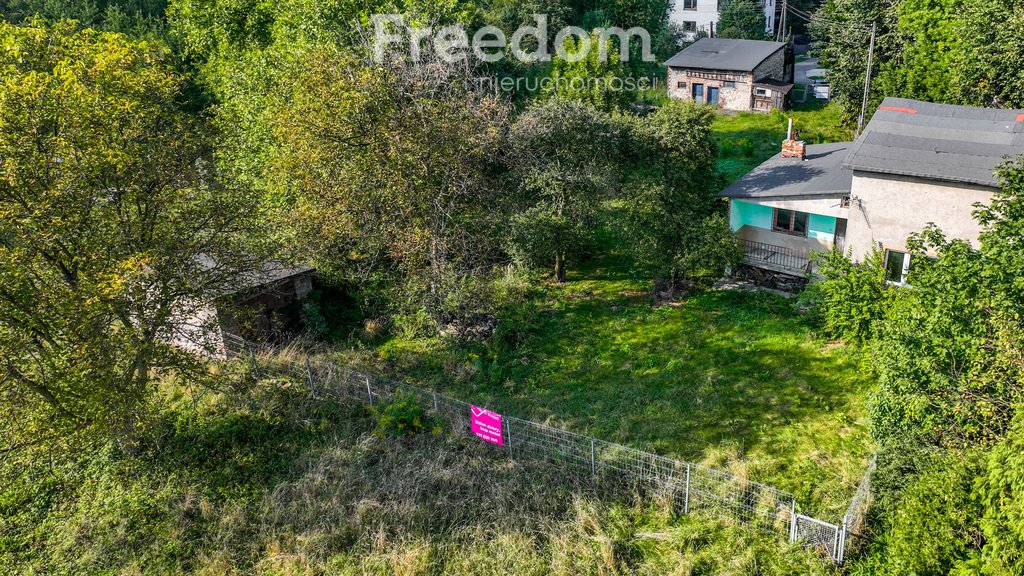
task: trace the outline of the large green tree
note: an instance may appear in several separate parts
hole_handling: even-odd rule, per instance
[[[762,40],[766,38],[766,20],[763,8],[759,7],[753,0],[727,0],[721,6],[717,35],[723,38],[746,39]]]
[[[717,152],[711,133],[714,111],[709,107],[674,101],[663,106],[654,114],[642,119],[627,120],[629,127],[623,157],[629,165],[622,188],[622,217],[616,221],[639,268],[653,278],[668,280],[674,289],[681,281],[702,284],[719,279],[727,268],[738,263],[741,252],[724,217],[724,204],[714,196]]]
[[[603,40],[596,33],[592,33],[588,39],[582,39],[571,36],[565,40],[564,46],[567,57],[564,59],[556,55],[553,59],[550,72],[550,83],[542,90],[545,96],[582,101],[597,109],[608,112],[621,108],[632,99],[632,85],[628,83],[618,48],[609,40]],[[606,56],[601,58],[603,50]]]
[[[44,441],[52,436],[120,433],[143,417],[156,371],[193,370],[196,360],[166,343],[183,334],[180,321],[254,268],[254,251],[242,241],[251,229],[254,213],[248,195],[222,188],[211,177],[202,126],[178,110],[180,80],[168,65],[166,52],[117,34],[81,30],[68,22],[49,27],[36,22],[24,27],[0,24],[0,233],[0,419],[13,441]]]
[[[338,279],[361,283],[368,304],[383,303],[380,295],[391,295],[391,305],[423,311],[441,321],[453,320],[452,304],[464,279],[485,273],[494,260],[497,189],[494,175],[506,135],[509,109],[505,100],[475,84],[464,66],[437,61],[419,66],[408,64],[379,65],[342,48],[315,48],[298,57],[292,72],[276,77],[267,116],[261,119],[268,127],[268,146],[256,173],[274,205],[281,240],[307,252]],[[233,145],[246,146],[249,141],[244,133]]]
[[[513,172],[519,187],[519,199],[513,216],[509,243],[511,251],[523,263],[550,266],[557,281],[565,281],[568,262],[579,258],[592,242],[602,203],[613,195],[617,173],[611,153],[618,148],[620,135],[616,126],[607,115],[581,102],[556,98],[533,106],[519,117],[512,128],[511,135]]]
[[[811,29],[820,39],[821,66],[827,69],[833,97],[842,103],[851,118],[859,112],[862,98],[871,24],[877,23],[872,89],[869,98],[872,111],[885,96],[907,97],[935,102],[981,106],[1024,107],[1024,64],[1019,56],[1024,45],[1024,2],[1016,0],[827,0],[815,15]]]
[[[166,35],[167,29],[165,15],[167,0],[0,0],[0,15],[12,23],[19,23],[37,16],[53,21],[72,19],[92,28],[138,35]]]

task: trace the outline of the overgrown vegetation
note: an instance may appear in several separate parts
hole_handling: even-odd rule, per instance
[[[871,96],[871,111],[887,96],[913,98],[932,102],[1013,108],[1024,108],[1024,61],[1020,58],[1024,45],[1024,2],[1020,0],[886,0],[869,2],[853,0],[826,0],[811,24],[811,30],[821,40],[818,46],[822,67],[828,69],[831,94],[851,119],[860,111],[866,68],[869,35],[872,22],[878,25]]]
[[[707,518],[682,517],[647,494],[604,493],[549,468],[497,459],[484,446],[443,436],[427,410],[406,399],[369,410],[312,401],[291,382],[256,384],[207,365],[167,343],[183,333],[173,318],[198,314],[205,299],[229,292],[272,255],[314,261],[326,283],[304,310],[310,329],[349,349],[339,355],[514,414],[723,469],[792,491],[811,512],[839,518],[873,448],[879,451],[871,545],[849,571],[866,574],[1015,574],[1024,572],[1024,401],[1021,316],[1024,165],[1003,171],[1005,190],[977,215],[986,229],[979,248],[926,229],[909,243],[916,256],[907,291],[888,287],[877,255],[857,266],[833,254],[821,263],[827,279],[804,296],[810,315],[779,297],[704,290],[740,257],[714,193],[778,151],[787,114],[715,116],[710,108],[670,102],[662,91],[625,93],[569,88],[495,94],[472,78],[618,78],[662,74],[660,66],[639,61],[445,64],[428,53],[422,67],[373,63],[364,34],[374,13],[402,12],[416,25],[516,28],[546,11],[551,35],[564,25],[646,27],[662,60],[679,49],[680,30],[668,25],[665,0],[344,2],[236,0],[0,0],[0,183],[0,566],[22,573],[290,573],[783,574],[837,571],[813,553]],[[827,0],[815,23],[836,103],[801,105],[793,114],[804,141],[843,141],[862,86],[868,22],[879,22],[873,102],[888,95],[970,104],[1023,107],[1022,0]],[[722,19],[731,36],[760,35],[754,3],[733,0]],[[644,115],[629,106],[637,100],[658,104]]]
[[[829,574],[834,569],[818,555],[717,519],[679,515],[657,500],[621,491],[596,490],[587,479],[578,481],[546,465],[514,462],[481,444],[428,435],[380,438],[370,433],[375,423],[364,409],[308,400],[304,387],[269,381],[243,392],[189,395],[174,387],[165,388],[168,405],[145,436],[140,455],[130,458],[112,447],[74,457],[42,455],[32,461],[0,461],[0,565],[14,573],[295,574],[304,573],[537,575],[706,573],[783,575],[797,573]]]
[[[877,505],[872,525],[878,536],[858,568],[870,574],[1016,574],[1024,570],[1024,532],[1016,514],[1023,486],[1018,454],[1024,370],[1020,280],[1024,265],[1018,244],[1024,230],[1022,202],[1024,195],[1024,166],[1019,159],[1000,172],[1003,187],[988,206],[976,208],[976,216],[984,227],[979,248],[960,240],[950,240],[934,227],[912,236],[908,244],[914,253],[908,290],[886,286],[877,256],[857,265],[831,263],[822,268],[827,278],[817,290],[819,311],[832,335],[869,342],[880,385],[870,402],[872,434],[881,447],[876,483]]]
[[[813,335],[813,325],[796,313],[794,303],[776,295],[710,291],[653,308],[649,284],[630,278],[621,261],[601,259],[569,273],[566,284],[548,284],[508,303],[499,315],[494,335],[481,341],[450,336],[410,338],[400,333],[384,338],[357,340],[337,358],[390,374],[508,414],[544,422],[683,460],[697,461],[794,492],[802,506],[823,518],[840,518],[860,480],[872,449],[867,433],[865,397],[872,386],[872,373],[852,348],[831,346]]]

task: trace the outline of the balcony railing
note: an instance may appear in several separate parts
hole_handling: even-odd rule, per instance
[[[810,267],[810,260],[807,252],[786,247],[747,240],[740,240],[745,252],[747,263],[753,266],[763,266],[773,269],[781,269],[798,274],[808,272]]]

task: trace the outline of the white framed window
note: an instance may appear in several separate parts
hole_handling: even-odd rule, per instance
[[[758,96],[767,96],[769,95],[769,91],[767,89],[761,88],[756,88],[754,93]]]
[[[697,10],[697,0],[681,0],[682,4],[682,10]]]
[[[912,254],[894,250],[885,250],[885,273],[886,281],[895,285],[905,286],[911,267]]]

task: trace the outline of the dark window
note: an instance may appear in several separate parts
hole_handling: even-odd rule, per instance
[[[686,88],[687,84],[685,81],[679,81],[677,84],[677,88]]]
[[[901,285],[906,283],[911,264],[911,254],[893,250],[887,250],[885,256],[886,280],[892,283]]]
[[[776,209],[775,213],[773,229],[776,231],[799,236],[807,236],[809,215],[808,213],[783,209]]]
[[[689,33],[693,33],[697,31],[697,21],[684,21],[682,24],[683,31]]]
[[[730,89],[735,89],[736,85],[735,81],[724,81],[723,84],[723,88]]]
[[[697,0],[682,0],[682,10],[697,10]]]

